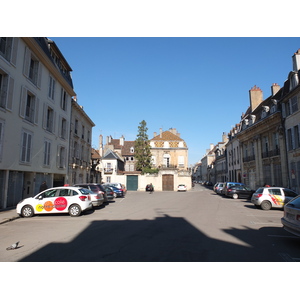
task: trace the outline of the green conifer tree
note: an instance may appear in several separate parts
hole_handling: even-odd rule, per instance
[[[145,126],[147,125],[145,120],[144,120],[140,122],[140,126],[138,126],[138,132],[137,137],[135,141],[135,145],[134,150],[135,148],[135,154],[134,156],[136,160],[136,170],[144,172],[143,171],[146,169],[151,169],[151,151],[150,144],[148,138],[147,132],[148,128]]]

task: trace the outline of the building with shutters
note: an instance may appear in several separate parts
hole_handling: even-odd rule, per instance
[[[71,68],[54,42],[46,38],[0,38],[0,209],[15,206],[21,199],[38,193],[42,182],[46,181],[48,187],[61,185],[66,183],[68,171],[69,139],[71,108],[71,99],[75,94],[71,77]]]

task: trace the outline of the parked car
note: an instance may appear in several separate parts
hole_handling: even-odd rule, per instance
[[[147,192],[153,192],[154,190],[154,186],[151,184],[147,184],[145,190]]]
[[[214,187],[214,189],[215,193],[220,194],[221,194],[224,186],[224,183],[222,182],[218,182]]]
[[[122,190],[124,189],[120,189],[116,187],[109,184],[105,184],[104,186],[108,186],[109,187],[113,190],[114,196],[115,198],[120,197],[124,197],[125,195],[124,191]]]
[[[90,190],[95,193],[99,194],[104,200],[104,202],[107,202],[108,200],[106,193],[106,191],[102,185],[101,184],[93,183],[84,183],[80,184],[76,184],[73,186],[79,186]]]
[[[118,183],[108,183],[107,185],[116,187],[117,188],[123,191],[124,197],[125,195],[127,191],[127,190],[124,184]]]
[[[91,191],[80,187],[72,187],[61,187],[51,188],[37,194],[36,196],[27,198],[20,201],[17,205],[16,209],[16,213],[24,217],[31,217],[35,214],[65,213],[69,213],[70,217],[75,217],[79,216],[82,212],[93,208],[93,201],[97,200],[101,201],[98,194],[91,193]]]
[[[255,191],[246,186],[242,185],[234,185],[236,186],[232,186],[227,189],[227,197],[230,197],[234,199],[243,198],[247,199],[251,199],[252,196]]]
[[[114,199],[114,194],[113,189],[107,186],[104,186],[105,192],[106,190],[107,199],[110,200]]]
[[[281,187],[259,187],[252,196],[251,201],[256,207],[259,207],[264,210],[269,210],[273,207],[276,208],[282,208],[285,204],[298,195],[297,193],[289,189]]]
[[[284,206],[284,215],[281,219],[281,223],[283,224],[283,228],[287,231],[295,235],[300,236],[300,195],[296,197],[295,197]]]
[[[184,184],[179,184],[177,190],[178,192],[183,191],[185,191],[186,193],[187,189],[187,186]]]
[[[227,196],[227,191],[230,187],[235,186],[245,186],[245,184],[237,182],[225,182],[225,183],[222,190],[222,195]]]

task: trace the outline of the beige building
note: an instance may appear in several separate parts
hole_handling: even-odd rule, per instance
[[[161,177],[161,184],[159,181],[157,184],[161,190],[176,190],[178,184],[183,183],[187,184],[190,189],[191,185],[191,173],[188,167],[188,148],[185,141],[180,137],[180,135],[175,128],[171,128],[168,130],[163,132],[161,128],[159,134],[154,133],[154,137],[150,139],[150,143],[152,158],[152,162],[153,168],[157,168],[161,171],[159,173]]]
[[[299,83],[300,71],[300,48],[292,57],[293,66],[293,70],[289,74],[287,79],[281,92],[281,99],[280,101],[282,109],[283,125],[283,130],[285,134],[287,154],[287,159],[288,163],[287,170],[288,168],[287,174],[288,186],[300,194],[300,109],[299,111],[300,103],[300,87]]]
[[[67,182],[71,185],[73,184],[88,183],[92,181],[90,179],[92,163],[91,158],[92,152],[91,141],[92,129],[95,125],[93,122],[85,112],[82,106],[78,104],[76,97],[72,99],[71,119],[70,144],[69,167],[68,174],[68,178]]]
[[[70,123],[71,97],[75,96],[71,75],[72,70],[54,42],[45,38],[0,38],[0,209],[16,205],[22,198],[31,196],[38,192],[41,184],[45,179],[49,187],[65,183],[68,170],[68,158]]]
[[[278,104],[278,100],[280,97],[280,88],[277,84],[273,84],[271,88],[272,93],[271,96],[264,100],[262,90],[258,87],[254,86],[249,92],[250,100],[250,105],[247,111],[242,117],[240,127],[240,131],[236,136],[240,143],[240,148],[242,160],[242,181],[247,184],[250,188],[254,189],[265,184],[280,186],[288,186],[286,158],[286,151],[284,133],[282,126],[280,110]]]

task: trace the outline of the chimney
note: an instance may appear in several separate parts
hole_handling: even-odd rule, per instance
[[[228,136],[224,131],[222,137],[222,142],[224,143],[228,142]]]
[[[271,87],[271,93],[273,97],[280,89],[280,87],[277,83],[273,83]]]
[[[250,100],[251,112],[253,112],[258,105],[263,101],[263,93],[261,89],[255,85],[249,92]]]
[[[162,138],[162,128],[160,128],[160,138]]]
[[[123,146],[124,146],[124,139],[125,141],[123,134],[122,137],[120,139],[120,145]]]
[[[156,137],[157,135],[156,131],[155,133],[154,131],[153,137]]]
[[[103,155],[103,137],[100,133],[99,138],[99,153],[102,158]]]
[[[298,49],[296,53],[294,53],[293,57],[292,55],[293,71],[298,72],[298,71],[300,68],[300,49]]]

